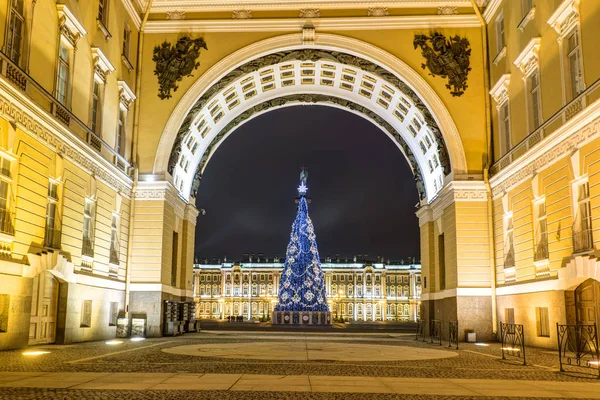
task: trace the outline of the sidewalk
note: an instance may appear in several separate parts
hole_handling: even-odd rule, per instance
[[[166,373],[133,373],[65,372],[39,373],[33,372],[0,372],[0,393],[3,388],[42,388],[98,390],[209,390],[268,392],[359,393],[373,393],[486,397],[495,397],[499,396],[514,397],[595,398],[600,399],[600,385],[596,383],[477,379],[441,379],[335,376],[289,375],[214,374]]]

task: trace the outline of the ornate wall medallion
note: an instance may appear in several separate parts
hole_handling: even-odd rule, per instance
[[[165,41],[161,46],[155,46],[153,54],[153,60],[156,64],[156,68],[153,73],[158,76],[158,81],[160,86],[158,97],[161,99],[167,99],[171,97],[171,90],[176,91],[178,88],[177,82],[182,80],[184,76],[191,77],[193,71],[199,67],[200,63],[196,61],[200,54],[200,48],[208,49],[203,38],[196,39],[192,39],[188,37],[181,37],[174,46]]]
[[[441,33],[435,32],[428,36],[420,34],[415,35],[413,43],[415,49],[420,48],[423,56],[427,62],[421,65],[423,69],[428,68],[432,76],[440,76],[449,80],[446,86],[450,91],[453,96],[461,96],[468,86],[467,83],[468,72],[471,70],[470,65],[470,57],[471,51],[469,42],[466,38],[462,38],[457,35],[448,39]]]

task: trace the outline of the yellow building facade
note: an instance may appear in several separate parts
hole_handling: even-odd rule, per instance
[[[359,321],[416,321],[419,317],[421,286],[420,264],[394,265],[381,263],[343,262],[333,262],[330,258],[321,264],[325,277],[325,286],[328,302],[334,321],[348,322]],[[194,274],[193,289],[198,319],[243,320],[265,321],[270,320],[274,307],[278,302],[279,282],[284,265],[278,259],[253,262],[210,264],[194,264]]]
[[[115,337],[119,318],[145,320],[144,335],[157,336],[164,332],[164,302],[193,300],[193,251],[198,212],[194,201],[204,169],[218,145],[241,124],[265,112],[300,104],[323,104],[358,114],[374,123],[407,158],[421,196],[417,217],[420,223],[422,278],[421,318],[459,321],[460,331],[471,329],[482,339],[492,338],[500,320],[525,324],[531,344],[553,346],[553,323],[585,321],[600,315],[594,235],[598,186],[595,181],[598,102],[596,92],[600,63],[593,50],[600,7],[594,0],[469,0],[439,1],[405,0],[370,2],[368,7],[350,0],[302,4],[285,0],[244,2],[177,0],[0,0],[1,63],[0,74],[0,251],[0,350],[47,342],[66,343]]]

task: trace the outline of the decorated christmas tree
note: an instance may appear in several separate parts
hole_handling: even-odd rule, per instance
[[[306,196],[308,189],[306,185],[307,173],[304,169],[300,176],[300,185],[298,189],[299,196],[297,214],[292,227],[289,244],[287,248],[286,259],[281,277],[279,289],[279,301],[275,308],[275,312],[323,312],[328,313],[329,309],[327,301],[324,276],[321,267],[314,228],[308,213],[308,203]],[[314,320],[321,319],[315,314]]]

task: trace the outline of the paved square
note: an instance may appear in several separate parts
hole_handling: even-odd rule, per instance
[[[25,357],[23,350],[0,353],[0,399],[188,399],[294,399],[299,398],[324,399],[379,399],[478,398],[600,398],[600,384],[593,370],[560,373],[557,368],[558,356],[551,351],[527,348],[529,364],[525,366],[500,359],[500,347],[495,342],[486,347],[462,343],[459,350],[415,340],[411,334],[375,333],[366,334],[259,332],[208,332],[172,338],[149,339],[141,342],[124,341],[117,345],[109,345],[104,342],[91,342],[70,346],[46,346],[34,348],[48,353]]]

